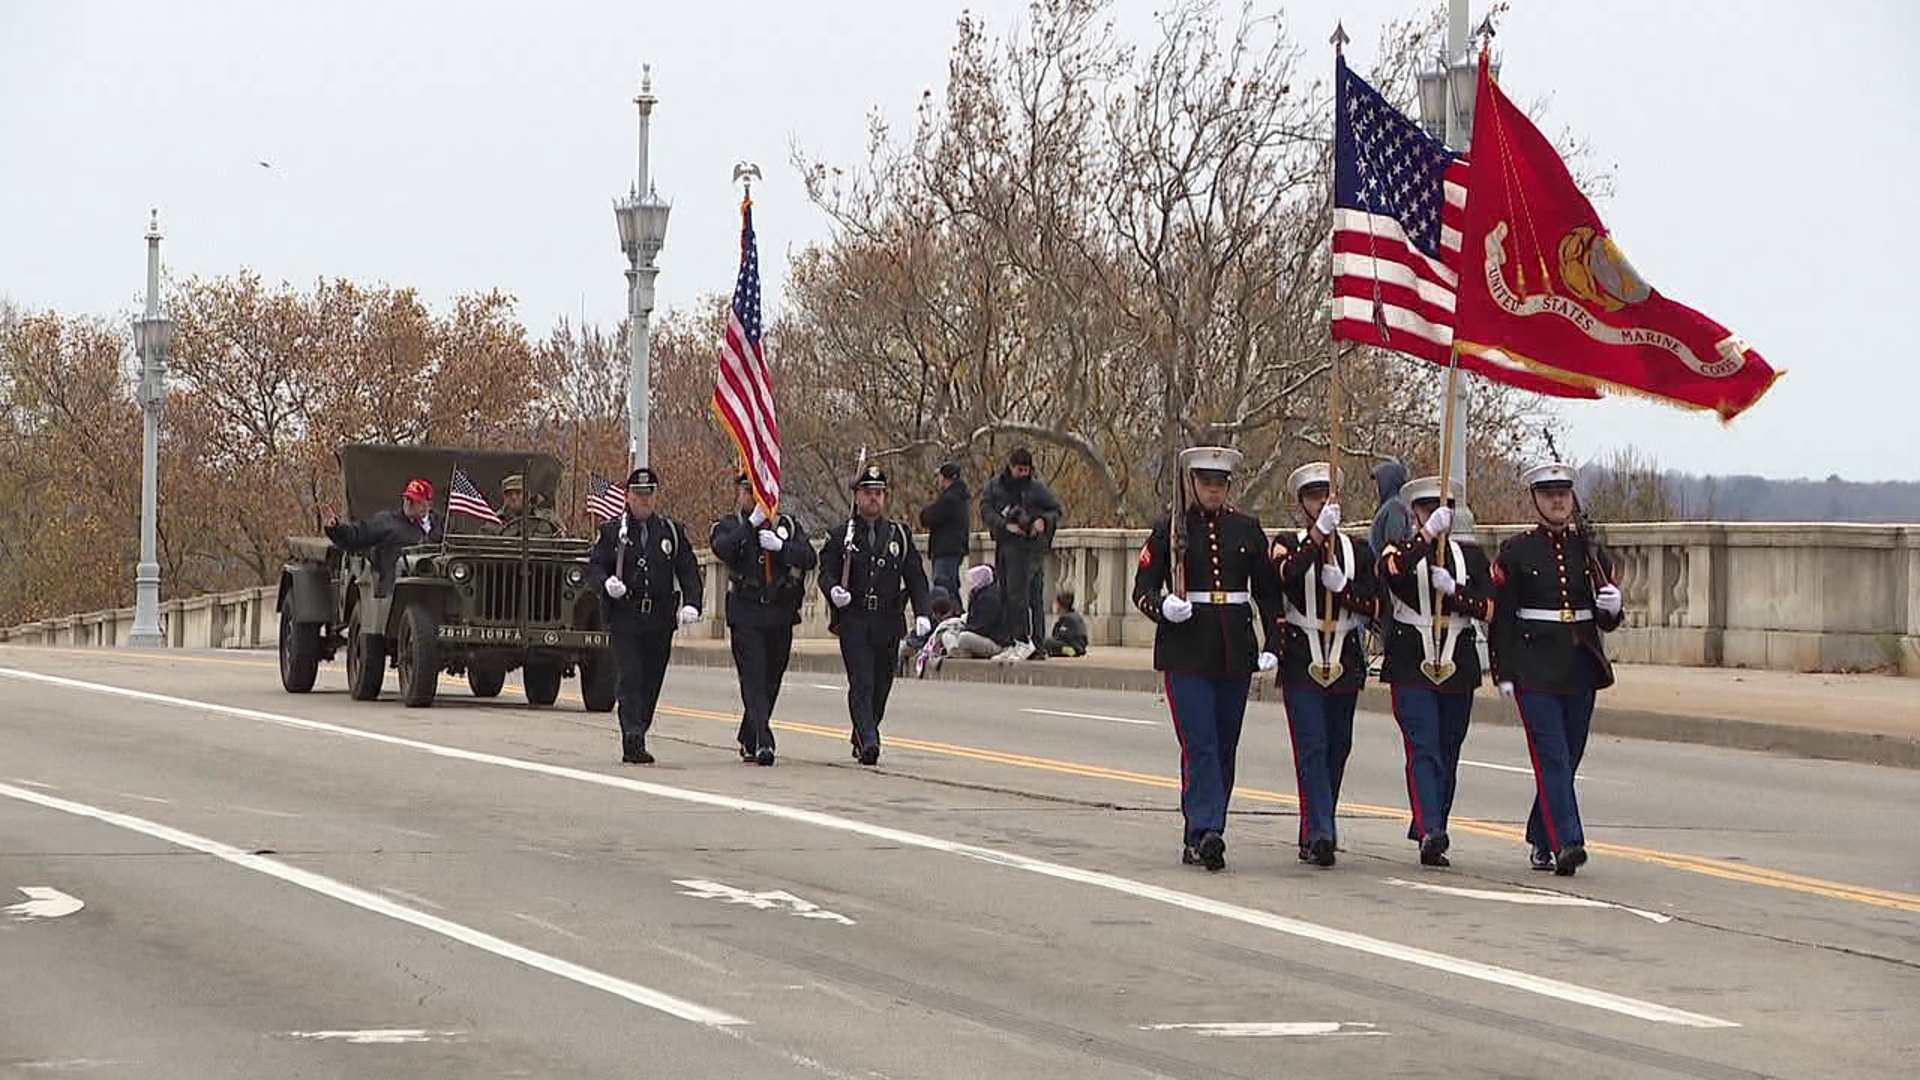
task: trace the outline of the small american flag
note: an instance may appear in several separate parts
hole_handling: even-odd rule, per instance
[[[1335,195],[1332,236],[1332,337],[1396,351],[1442,365],[1449,364],[1455,332],[1455,309],[1462,258],[1462,237],[1471,175],[1468,158],[1433,138],[1348,67],[1342,54],[1337,61],[1335,140]],[[1559,397],[1596,398],[1595,390],[1540,376],[1502,355],[1483,356],[1461,353],[1460,369],[1527,390]]]
[[[586,503],[587,509],[601,521],[609,521],[621,516],[625,509],[625,501],[623,493],[608,480],[597,475],[590,475],[589,493]]]
[[[462,467],[456,465],[451,478],[447,508],[449,513],[462,513],[495,524],[500,524],[502,519],[475,486]]]

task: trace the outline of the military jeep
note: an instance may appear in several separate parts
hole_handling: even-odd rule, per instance
[[[519,669],[527,703],[543,707],[556,702],[564,679],[577,673],[586,710],[605,713],[614,707],[617,677],[599,595],[585,587],[591,539],[529,537],[521,530],[496,535],[475,517],[446,514],[451,476],[457,464],[491,504],[505,476],[521,474],[530,499],[551,505],[561,472],[558,461],[547,454],[353,443],[336,450],[346,494],[345,518],[359,521],[397,505],[407,479],[423,476],[436,486],[432,513],[445,533],[394,553],[343,551],[324,536],[291,537],[278,591],[280,672],[285,691],[304,694],[314,686],[319,664],[343,651],[350,694],[359,701],[379,698],[389,666],[397,671],[400,698],[410,708],[433,704],[441,672],[464,674],[475,698],[493,698],[501,692],[508,672]],[[383,587],[383,559],[393,559],[389,585]]]

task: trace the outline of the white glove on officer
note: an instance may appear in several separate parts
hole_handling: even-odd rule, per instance
[[[914,632],[915,636],[924,638],[930,635],[931,631],[931,623],[928,617],[924,616],[916,616],[914,624]]]
[[[1169,594],[1162,599],[1161,612],[1164,619],[1173,623],[1181,623],[1189,619],[1192,614],[1192,604],[1184,597],[1174,594]]]
[[[763,508],[756,505],[750,515],[750,523],[757,527],[765,524],[769,520]]]
[[[1334,593],[1339,593],[1345,590],[1350,581],[1345,571],[1338,564],[1326,563],[1321,565],[1320,576],[1322,582],[1328,590]]]
[[[833,585],[829,591],[830,600],[836,608],[844,608],[851,603],[852,595],[844,588],[838,585]]]
[[[679,622],[684,625],[692,625],[700,620],[700,610],[690,604],[679,609],[678,616]]]
[[[1446,506],[1439,506],[1432,512],[1422,530],[1423,534],[1428,541],[1433,541],[1441,534],[1450,530],[1453,520],[1453,509]]]
[[[1503,681],[1498,684],[1498,691],[1502,700],[1512,702],[1515,697],[1515,684],[1510,681]]]
[[[1457,583],[1447,568],[1435,566],[1430,568],[1430,577],[1433,589],[1445,596],[1453,596],[1457,589]]]
[[[1278,668],[1278,657],[1271,652],[1263,651],[1257,656],[1257,667],[1260,672],[1272,672]]]
[[[764,550],[770,552],[778,552],[784,547],[784,541],[774,531],[762,528],[758,534],[759,546]]]
[[[1622,611],[1623,601],[1620,591],[1615,585],[1608,584],[1601,587],[1595,594],[1595,601],[1596,607],[1610,615],[1618,614]]]
[[[1317,530],[1324,535],[1330,536],[1338,530],[1341,523],[1341,509],[1338,503],[1330,502],[1324,505],[1317,518],[1316,525]]]
[[[622,580],[617,577],[608,577],[603,588],[610,598],[617,599],[623,598],[627,593],[627,588]]]

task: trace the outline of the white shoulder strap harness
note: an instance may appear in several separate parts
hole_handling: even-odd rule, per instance
[[[1320,614],[1324,591],[1316,568],[1310,571],[1303,588],[1306,611],[1296,608],[1288,596],[1286,603],[1286,620],[1306,632],[1309,644],[1310,660],[1308,674],[1323,686],[1329,686],[1340,679],[1344,670],[1341,661],[1348,636],[1364,624],[1358,613],[1342,610],[1329,633]],[[1356,574],[1356,562],[1351,539],[1344,534],[1336,533],[1335,560],[1351,581]],[[1304,544],[1307,538],[1306,530],[1296,534],[1296,542]]]
[[[1443,683],[1455,673],[1457,666],[1454,659],[1462,628],[1473,623],[1465,617],[1451,617],[1443,610],[1443,603],[1432,586],[1429,558],[1421,558],[1413,570],[1419,603],[1417,608],[1407,604],[1397,595],[1392,596],[1394,620],[1419,629],[1423,652],[1422,673],[1436,685]],[[1469,574],[1460,543],[1449,538],[1449,566],[1458,587],[1467,584]]]

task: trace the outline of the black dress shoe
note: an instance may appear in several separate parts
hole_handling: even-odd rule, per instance
[[[1529,860],[1530,868],[1536,871],[1551,871],[1555,869],[1555,860],[1552,852],[1545,848],[1536,846],[1531,849]]]
[[[870,766],[877,764],[880,753],[880,746],[876,743],[862,747],[857,754],[858,761],[863,765]]]
[[[1588,857],[1582,844],[1576,843],[1562,848],[1555,856],[1554,869],[1555,876],[1573,876],[1579,867],[1587,861]]]
[[[1450,846],[1449,837],[1444,833],[1430,834],[1421,840],[1419,855],[1421,864],[1426,866],[1445,867],[1451,866],[1445,855]]]
[[[743,762],[749,762],[754,760],[754,752],[746,743],[739,743],[738,748],[740,757]]]
[[[754,759],[759,766],[772,766],[775,761],[775,752],[773,748],[763,746],[754,754]]]
[[[1336,848],[1335,841],[1329,837],[1323,837],[1313,841],[1310,847],[1313,862],[1318,866],[1325,868],[1334,866],[1336,862]]]
[[[1224,856],[1225,844],[1222,836],[1215,832],[1206,832],[1195,849],[1201,863],[1208,871],[1215,872],[1224,869],[1226,864]]]
[[[1191,844],[1183,845],[1181,860],[1183,865],[1200,865],[1202,861],[1195,846]]]
[[[622,761],[628,764],[653,764],[656,759],[645,747],[643,743],[636,743],[625,746]]]

